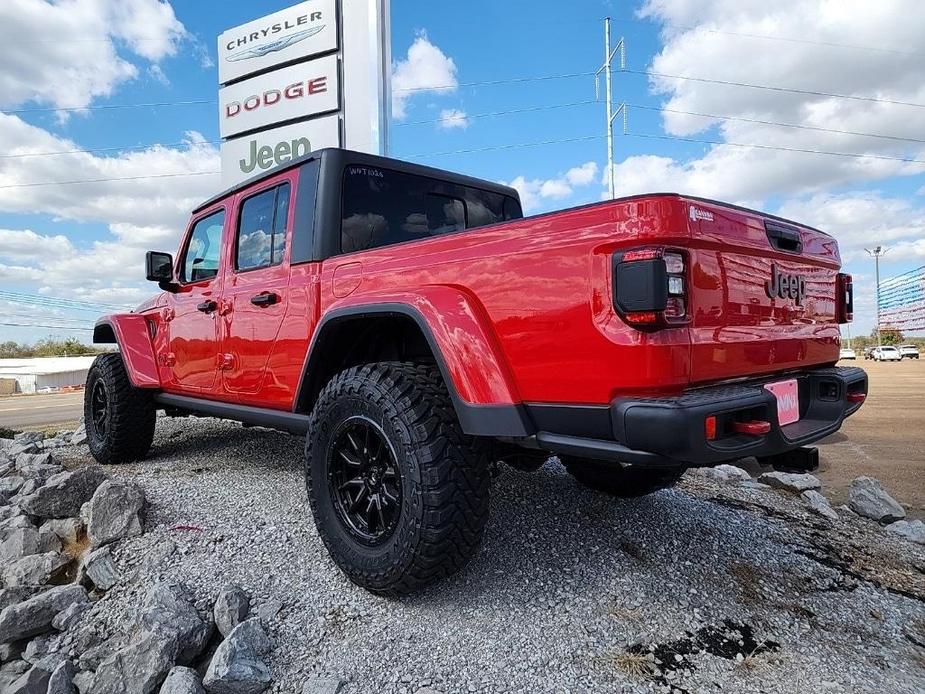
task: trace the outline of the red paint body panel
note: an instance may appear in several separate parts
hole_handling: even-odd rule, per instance
[[[112,328],[121,351],[132,384],[137,388],[152,389],[160,388],[161,384],[154,350],[152,346],[148,325],[144,316],[133,314],[117,314],[103,317],[97,321],[97,325],[106,324]]]
[[[224,269],[209,288],[189,288],[196,299],[207,292],[231,306],[230,313],[213,319],[189,314],[185,293],[168,294],[163,303],[177,312],[167,326],[170,340],[155,339],[155,349],[175,352],[177,366],[160,369],[160,387],[169,392],[285,410],[293,408],[314,329],[330,310],[395,302],[415,309],[428,324],[461,400],[473,404],[545,403],[607,405],[617,396],[675,394],[692,385],[836,362],[839,350],[839,328],[835,316],[835,277],[841,261],[833,238],[802,227],[804,254],[789,254],[771,249],[760,214],[666,194],[615,201],[453,234],[330,258],[322,262],[272,268],[238,275],[232,269],[236,208],[243,197],[287,179],[297,191],[298,170],[291,170],[227,199]],[[648,333],[629,327],[613,309],[613,253],[650,244],[684,249],[689,263],[689,324]],[[807,298],[802,307],[768,297],[763,288],[773,262],[784,272],[799,273],[807,278]],[[191,385],[184,361],[210,349],[233,365],[220,373],[216,359],[209,375],[200,370]],[[282,301],[271,309],[253,309],[246,301],[259,290],[278,293]],[[190,334],[175,335],[175,324],[184,316],[201,319]],[[713,215],[712,222],[693,214],[692,205]],[[160,322],[162,308],[148,314]],[[148,370],[146,378],[157,378],[157,370]]]

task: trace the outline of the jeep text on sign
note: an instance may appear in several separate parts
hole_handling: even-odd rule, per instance
[[[288,67],[223,88],[219,95],[220,135],[225,138],[295,119],[335,111],[340,108],[340,89],[337,57],[333,55]]]
[[[229,185],[242,181],[318,149],[330,146],[340,140],[340,123],[337,113],[304,122],[288,125],[247,136],[240,137],[222,144],[222,174],[227,176]]]
[[[294,6],[224,32],[218,39],[219,82],[224,84],[287,62],[333,51],[338,48],[338,34],[336,4],[335,0],[309,0]]]

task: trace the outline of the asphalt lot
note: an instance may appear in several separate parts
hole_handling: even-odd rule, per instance
[[[862,409],[846,423],[842,430],[820,444],[821,468],[819,473],[834,504],[844,503],[851,480],[860,475],[875,476],[909,511],[911,517],[925,518],[925,360],[882,363],[860,360],[840,364],[861,366],[867,370],[870,378],[870,396]],[[83,393],[70,393],[0,398],[0,426],[15,429],[51,429],[57,426],[73,425],[82,416]]]
[[[83,391],[42,395],[19,395],[0,398],[0,426],[17,430],[52,428],[57,425],[76,424],[83,414],[83,400],[84,396]]]
[[[911,517],[925,518],[925,360],[905,360],[901,362],[877,362],[861,360],[857,362],[841,362],[841,365],[858,365],[867,370],[870,382],[869,398],[858,413],[848,420],[841,431],[820,443],[821,462],[819,476],[825,484],[826,492],[833,504],[844,503],[851,480],[860,475],[877,477],[889,492],[906,507]]]

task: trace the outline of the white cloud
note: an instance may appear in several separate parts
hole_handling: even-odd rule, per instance
[[[470,122],[467,114],[464,110],[456,109],[445,109],[441,111],[438,123],[439,128],[448,130],[455,129],[468,129]]]
[[[421,32],[410,47],[405,58],[396,62],[393,66],[392,79],[392,107],[393,117],[397,120],[403,120],[407,115],[408,102],[415,94],[428,93],[447,94],[455,91],[458,85],[457,67],[453,59],[445,55],[443,51],[431,42],[425,32]]]
[[[137,76],[138,68],[119,54],[116,45],[124,45],[132,53],[149,61],[156,62],[177,52],[179,42],[186,37],[186,30],[175,16],[171,5],[160,0],[75,0],[51,3],[45,0],[5,0],[0,6],[0,24],[6,37],[0,59],[0,106],[9,107],[28,102],[36,102],[62,108],[81,108],[89,105],[95,97],[110,96],[118,85]]]
[[[0,158],[0,211],[45,214],[66,221],[107,224],[112,236],[89,244],[83,243],[81,227],[75,225],[64,235],[42,236],[30,230],[0,230],[0,281],[27,285],[41,283],[52,294],[86,298],[110,293],[114,296],[139,298],[146,293],[142,276],[144,251],[154,249],[174,252],[191,209],[218,190],[219,177],[208,173],[220,170],[219,152],[199,134],[190,132],[185,146],[177,148],[155,147],[104,157],[86,153],[16,158]],[[11,154],[78,150],[77,144],[24,122],[16,116],[0,115],[0,151]],[[16,187],[26,183],[62,181],[98,180],[94,183]],[[188,173],[209,175],[175,176]]]
[[[0,258],[29,261],[35,261],[51,255],[66,255],[74,251],[70,241],[63,235],[48,236],[38,234],[30,230],[14,230],[0,229]]]
[[[913,51],[925,27],[925,4],[903,3],[903,10],[885,11],[879,4],[856,0],[834,3],[823,0],[783,0],[773,4],[732,0],[648,0],[639,14],[662,22],[664,46],[649,66],[652,72],[851,95],[869,95],[888,100],[925,103],[925,62]],[[664,112],[663,126],[670,135],[714,138],[734,143],[873,155],[863,159],[725,146],[710,146],[702,157],[686,162],[663,157],[630,157],[618,167],[616,181],[621,192],[667,189],[735,200],[761,200],[773,195],[805,195],[863,182],[924,173],[925,166],[873,158],[877,156],[924,159],[925,146],[901,141]],[[873,133],[920,139],[920,109],[897,105],[696,82],[653,76],[650,81],[653,92],[665,96],[665,109],[794,124],[814,128]],[[741,34],[806,38],[812,41],[898,48],[894,50],[872,51],[746,37]]]
[[[524,212],[532,212],[542,207],[545,201],[560,201],[570,197],[574,194],[574,188],[590,185],[597,179],[598,165],[594,162],[588,162],[582,165],[571,169],[559,176],[549,179],[528,179],[522,175],[506,183],[519,191]]]
[[[925,210],[914,206],[909,200],[895,197],[886,197],[879,193],[866,191],[840,194],[820,194],[807,198],[785,202],[778,210],[778,214],[816,227],[831,234],[837,238],[843,259],[847,262],[868,257],[863,249],[878,245],[891,246],[891,252],[884,256],[884,262],[908,260],[911,256],[925,257]]]

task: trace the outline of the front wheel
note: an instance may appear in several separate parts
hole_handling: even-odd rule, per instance
[[[461,432],[449,395],[438,370],[433,366],[394,362],[384,362],[350,368],[335,376],[324,388],[314,406],[306,439],[306,482],[313,516],[320,536],[333,559],[351,581],[377,594],[404,595],[452,574],[466,565],[478,549],[488,514],[490,476],[485,446]]]
[[[94,458],[101,464],[114,464],[130,462],[142,459],[147,455],[153,440],[156,420],[156,409],[149,393],[132,386],[120,353],[109,353],[98,356],[89,370],[84,399],[84,414],[88,445]]]
[[[567,470],[577,481],[590,488],[621,498],[633,498],[643,496],[656,491],[674,486],[684,474],[686,468],[648,468],[636,466],[625,466],[618,463],[610,463],[569,456],[559,456],[560,460]]]

